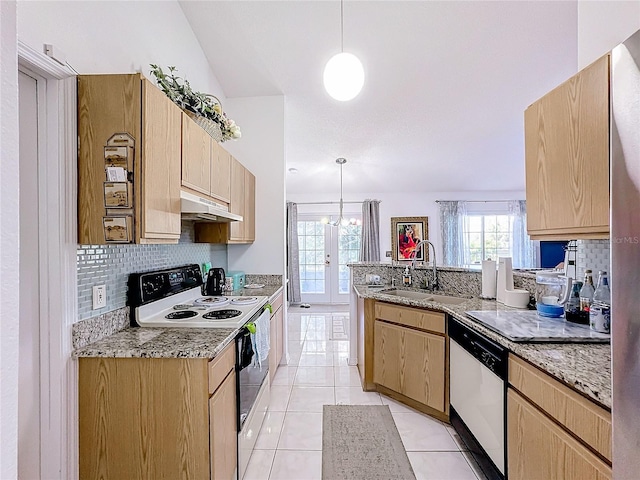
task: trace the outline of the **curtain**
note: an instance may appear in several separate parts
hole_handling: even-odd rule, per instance
[[[528,237],[526,226],[526,202],[522,200],[509,201],[509,212],[513,219],[513,236],[512,241],[513,263],[513,268],[531,268],[536,266],[536,254],[534,242]]]
[[[468,256],[469,250],[467,243],[467,238],[464,232],[464,225],[467,208],[466,202],[460,201],[440,201],[439,205],[440,215],[441,232],[443,249],[443,260],[442,265],[457,266],[464,266],[469,264]]]
[[[380,224],[379,207],[380,200],[364,200],[362,208],[362,229],[360,255],[360,261],[365,262],[380,262],[380,244],[379,229]]]
[[[287,274],[288,278],[287,291],[287,295],[288,301],[292,304],[297,304],[301,302],[301,292],[299,266],[299,254],[297,224],[298,222],[297,204],[291,202],[287,202],[286,207],[287,248]]]

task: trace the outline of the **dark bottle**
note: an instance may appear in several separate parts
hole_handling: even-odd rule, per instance
[[[579,323],[589,324],[589,315],[590,307],[593,301],[594,289],[592,275],[592,270],[588,269],[585,272],[585,277],[584,284],[580,292],[580,313],[582,321]]]
[[[580,314],[580,291],[584,283],[577,281],[573,283],[572,291],[570,296],[564,307],[565,311],[565,319],[571,322],[583,324],[587,324],[583,315]]]

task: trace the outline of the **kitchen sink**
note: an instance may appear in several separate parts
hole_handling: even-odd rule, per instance
[[[406,290],[391,290],[382,292],[381,293],[412,299],[419,300],[431,301],[445,304],[458,305],[467,301],[467,298],[453,297],[451,296],[434,294],[429,292],[422,292]]]

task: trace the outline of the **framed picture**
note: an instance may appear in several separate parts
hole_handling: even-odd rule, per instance
[[[396,261],[412,261],[415,255],[418,261],[428,261],[428,245],[422,245],[417,253],[415,247],[421,240],[428,239],[428,217],[391,217],[391,223],[392,245],[392,259]]]

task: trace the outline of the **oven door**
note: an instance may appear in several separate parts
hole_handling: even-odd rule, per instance
[[[255,403],[263,383],[268,376],[269,356],[269,330],[270,312],[266,310],[250,321],[256,324],[256,334],[250,334],[247,328],[243,328],[236,338],[237,359],[236,364],[238,415],[238,431],[242,431],[242,427]]]

